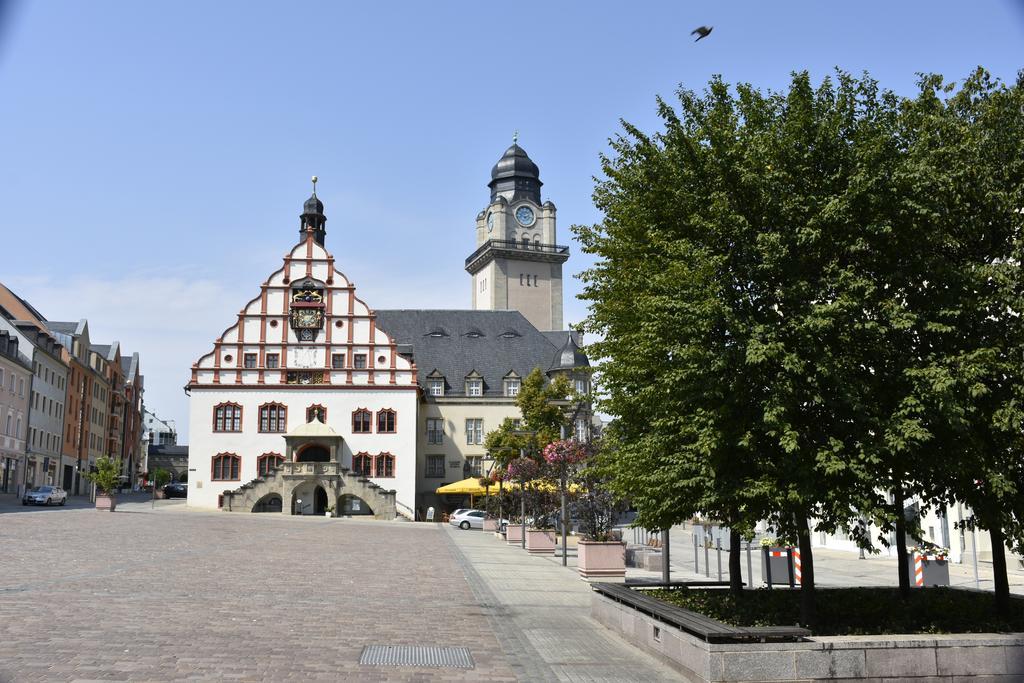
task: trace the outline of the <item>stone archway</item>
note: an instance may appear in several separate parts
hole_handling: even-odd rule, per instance
[[[252,512],[256,513],[269,512],[274,512],[278,513],[282,512],[283,502],[281,495],[274,493],[270,493],[259,500],[252,508]]]
[[[305,446],[296,454],[296,462],[329,462],[331,459],[330,449],[320,444],[314,443]]]
[[[349,516],[360,516],[364,515],[373,516],[374,512],[364,499],[355,495],[346,493],[338,497],[337,502],[337,506],[338,514]]]

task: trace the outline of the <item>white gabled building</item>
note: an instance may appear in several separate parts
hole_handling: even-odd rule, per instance
[[[273,273],[215,342],[212,350],[195,362],[187,389],[190,395],[189,506],[321,515],[329,505],[347,514],[372,514],[378,517],[413,516],[417,475],[416,422],[419,393],[415,364],[400,355],[393,340],[378,326],[374,311],[356,296],[354,285],[335,267],[334,257],[324,248],[325,217],[315,193],[305,202],[300,224],[301,241],[284,256],[283,266]]]

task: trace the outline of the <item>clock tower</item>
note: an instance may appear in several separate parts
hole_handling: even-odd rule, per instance
[[[541,203],[539,169],[515,140],[491,170],[490,205],[478,214],[476,221],[476,250],[467,258],[465,268],[472,278],[472,301],[474,310],[518,310],[539,330],[561,330],[563,326],[562,291],[562,265],[569,257],[568,247],[556,244],[556,207],[549,201]]]

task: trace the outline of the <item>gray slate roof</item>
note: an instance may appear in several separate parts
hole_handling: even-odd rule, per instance
[[[435,369],[446,378],[446,395],[465,395],[465,377],[475,370],[484,378],[484,396],[503,396],[503,379],[511,370],[524,379],[536,366],[545,372],[551,367],[560,349],[545,333],[539,332],[519,311],[435,310],[376,310],[378,325],[397,341],[400,353],[411,354],[417,366],[419,384],[426,386],[428,377]],[[558,341],[564,343],[568,332],[552,333]]]
[[[74,335],[78,328],[79,322],[66,322],[44,321],[47,328],[53,332],[69,335]]]

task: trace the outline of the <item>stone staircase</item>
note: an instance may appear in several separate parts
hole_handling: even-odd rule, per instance
[[[233,490],[224,492],[222,506],[224,511],[251,512],[262,503],[266,504],[276,494],[282,503],[281,510],[284,514],[291,514],[291,504],[293,491],[302,484],[313,483],[322,487],[326,491],[329,505],[337,505],[341,496],[348,494],[360,498],[372,511],[375,519],[392,520],[397,518],[410,519],[406,506],[396,504],[395,490],[387,490],[335,462],[284,462],[281,466]]]

